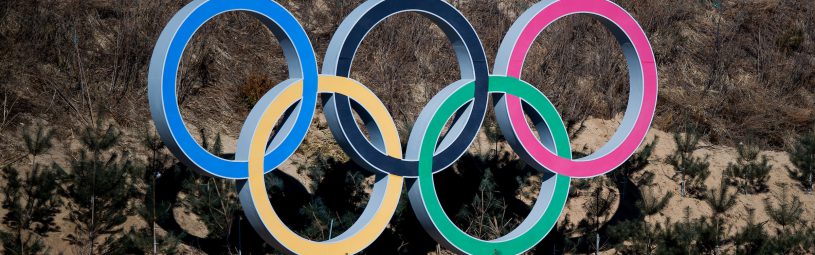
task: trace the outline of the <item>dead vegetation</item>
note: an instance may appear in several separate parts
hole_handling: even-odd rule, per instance
[[[712,142],[732,145],[754,136],[760,144],[772,148],[787,148],[798,134],[811,129],[815,115],[815,44],[812,32],[815,4],[809,1],[682,1],[654,2],[625,0],[618,3],[635,15],[650,37],[658,60],[661,84],[660,101],[656,122],[658,128],[673,130],[690,121],[701,126]],[[106,108],[117,122],[128,128],[143,128],[148,118],[145,91],[147,66],[154,42],[166,22],[186,1],[115,2],[59,0],[5,2],[0,9],[1,71],[0,91],[3,101],[3,136],[16,132],[19,127],[43,119],[64,127],[62,132],[94,120],[97,107]],[[229,12],[208,22],[188,45],[179,75],[179,98],[187,121],[195,125],[214,125],[226,135],[236,135],[243,117],[260,90],[285,79],[287,73],[282,55],[272,34],[249,15]],[[610,119],[624,110],[628,90],[625,61],[611,35],[599,22],[587,17],[566,17],[543,32],[531,53],[524,77],[543,91],[555,102],[568,124],[575,124],[589,116]],[[423,105],[441,88],[458,79],[458,67],[454,55],[442,32],[420,14],[399,14],[378,26],[363,43],[356,60],[352,76],[373,89],[393,113],[404,138]],[[519,14],[533,3],[523,1],[453,1],[472,22],[484,43],[488,58],[492,59],[507,29]],[[284,3],[301,21],[310,35],[319,57],[323,54],[334,31],[341,21],[360,1],[315,1]]]
[[[790,149],[799,135],[815,127],[815,1],[769,0],[734,1],[701,0],[661,1],[625,0],[615,1],[631,12],[649,35],[658,63],[661,85],[655,127],[668,131],[683,130],[688,122],[701,129],[706,143],[732,145],[748,140],[766,149]],[[146,97],[146,71],[155,40],[171,16],[188,0],[128,1],[34,0],[0,1],[0,141],[17,141],[22,128],[41,122],[53,128],[62,141],[76,140],[75,129],[98,121],[95,112],[106,112],[129,136],[152,128]],[[188,44],[178,77],[179,102],[189,128],[202,127],[235,138],[246,115],[260,95],[287,77],[285,61],[273,35],[251,16],[241,13],[226,13],[208,22]],[[597,21],[579,15],[558,21],[539,36],[527,63],[523,78],[538,87],[555,103],[569,126],[578,127],[588,118],[613,119],[624,111],[629,88],[624,58],[612,35]],[[458,79],[458,63],[443,33],[427,19],[418,14],[399,14],[378,25],[361,45],[351,76],[372,89],[392,112],[404,142],[420,110],[438,90]],[[453,0],[455,4],[472,23],[481,37],[491,65],[500,42],[514,19],[533,3],[526,1]],[[280,1],[301,21],[312,40],[319,64],[333,33],[344,17],[363,1],[308,0],[310,1]],[[0,142],[0,166],[19,161],[24,153],[18,143]],[[124,139],[123,146],[138,147],[133,137]],[[685,206],[699,205],[693,200],[676,197]],[[677,206],[665,214],[679,214]],[[314,127],[325,133],[325,125]]]

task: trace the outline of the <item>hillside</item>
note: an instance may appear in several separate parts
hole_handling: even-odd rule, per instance
[[[668,159],[677,150],[672,135],[693,130],[701,135],[700,147],[692,155],[709,161],[710,175],[701,180],[707,188],[719,187],[728,164],[737,162],[739,145],[756,145],[772,167],[765,191],[737,196],[736,204],[723,215],[727,236],[736,236],[748,223],[748,208],[755,209],[754,219],[772,237],[780,228],[763,209],[782,195],[797,196],[804,205],[799,232],[815,225],[815,197],[789,176],[787,168],[794,168],[787,153],[815,129],[815,1],[769,0],[692,0],[668,1],[622,0],[614,1],[633,14],[649,36],[658,62],[660,87],[657,111],[648,140],[659,137],[645,169],[631,176],[632,183],[652,177],[651,190],[656,198],[673,193],[663,211],[643,218],[651,224],[679,223],[687,214],[692,218],[712,218],[713,211],[702,197],[683,196],[678,175]],[[117,146],[104,156],[116,155],[147,169],[152,156],[143,143],[143,135],[155,132],[147,105],[146,74],[155,41],[167,22],[189,0],[127,1],[34,0],[0,1],[0,167],[13,166],[29,174],[34,162],[44,165],[55,163],[67,169],[83,148],[83,128],[99,123],[114,125],[122,134]],[[206,143],[197,131],[204,129],[210,145],[219,134],[224,157],[235,151],[235,140],[246,117],[260,96],[288,76],[282,52],[273,35],[259,22],[245,13],[225,13],[208,22],[194,37],[186,49],[179,78],[179,100],[185,121],[200,143]],[[628,96],[627,65],[612,35],[597,21],[585,16],[565,17],[540,35],[527,60],[523,78],[546,94],[555,104],[569,127],[574,151],[586,155],[606,142],[617,127]],[[403,144],[422,107],[441,89],[460,78],[455,56],[443,33],[422,15],[407,13],[393,16],[373,30],[359,48],[351,77],[363,83],[379,96],[395,119]],[[332,138],[322,117],[317,118],[303,147],[280,169],[294,180],[275,176],[296,189],[304,205],[313,205],[315,198],[331,197],[326,190],[340,186],[351,195],[340,205],[326,205],[335,215],[296,219],[303,211],[287,208],[298,231],[317,237],[325,235],[324,221],[337,219],[339,228],[347,227],[348,219],[356,216],[373,178],[350,161]],[[535,189],[540,177],[528,171],[500,137],[496,139],[491,116],[468,155],[438,178],[450,181],[460,177],[469,189],[442,198],[450,216],[467,222],[458,212],[467,209],[485,173],[502,167],[521,169],[493,177],[509,182],[510,186],[492,187],[494,195],[520,209],[500,217],[503,228],[517,223],[529,202],[537,196]],[[162,187],[177,186],[160,192],[172,195],[173,226],[161,225],[158,231],[184,232],[178,243],[181,252],[226,252],[201,243],[214,240],[210,223],[198,215],[188,196],[201,192],[178,183],[216,183],[230,188],[234,184],[191,176],[173,158],[165,158],[159,172],[177,174]],[[592,192],[600,187],[602,196],[614,201],[597,228],[608,229],[617,210],[624,215],[635,209],[633,197],[623,197],[611,176],[573,182],[575,192],[562,219],[561,230],[542,245],[567,248],[557,238],[577,243],[574,253],[589,252],[584,225]],[[535,2],[515,0],[450,1],[475,25],[491,66],[500,43],[514,19]],[[333,33],[344,18],[363,1],[309,0],[305,1],[281,1],[304,25],[320,62]],[[370,254],[396,247],[403,253],[428,253],[436,244],[425,235],[410,240],[406,234],[425,233],[420,228],[403,230],[398,227],[416,222],[411,212],[400,215]],[[38,125],[54,131],[53,148],[31,161],[20,134],[33,132]],[[149,225],[135,211],[152,185],[134,175],[132,207],[124,229],[150,230]],[[66,218],[68,209],[62,206],[55,219],[61,230],[50,234],[45,243],[55,251],[77,252],[64,238],[74,231]],[[226,246],[234,248],[237,238],[227,225]],[[737,252],[734,237],[723,242],[727,253]],[[617,252],[614,242],[603,236],[605,252]],[[236,202],[231,189],[225,201]],[[0,187],[9,181],[0,177]],[[740,192],[735,186],[727,191]]]

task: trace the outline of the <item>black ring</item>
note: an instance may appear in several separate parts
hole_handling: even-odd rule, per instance
[[[342,23],[332,39],[324,61],[323,74],[349,77],[353,59],[360,44],[367,34],[378,24],[394,14],[405,12],[418,12],[430,19],[443,30],[452,44],[457,56],[462,74],[462,79],[458,84],[475,81],[474,100],[464,109],[459,112],[453,126],[458,126],[460,133],[451,133],[443,139],[433,160],[433,172],[445,169],[461,157],[478,134],[487,110],[489,70],[481,40],[467,19],[454,7],[445,1],[437,0],[384,0],[366,2],[351,13]],[[384,154],[384,148],[380,142],[371,143],[359,128],[353,116],[353,107],[348,97],[337,94],[322,94],[322,100],[326,117],[333,134],[340,145],[353,160],[370,171],[394,174],[409,178],[417,176],[418,162],[416,158],[398,159]],[[415,134],[423,132],[427,125],[417,121],[411,132],[409,145],[420,141],[422,137],[413,138]],[[364,114],[360,114],[367,126],[371,127],[372,120]],[[368,128],[372,132],[379,132],[376,128]],[[460,121],[465,121],[462,127]]]

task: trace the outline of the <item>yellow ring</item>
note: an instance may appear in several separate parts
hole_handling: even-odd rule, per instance
[[[403,177],[394,175],[387,175],[378,180],[373,190],[385,189],[380,204],[368,204],[363,214],[372,213],[370,221],[363,222],[359,220],[345,233],[330,240],[318,242],[303,238],[287,227],[278,216],[272,206],[266,191],[263,168],[267,142],[277,121],[290,106],[299,101],[302,94],[302,81],[293,84],[284,90],[263,113],[261,119],[251,139],[248,156],[248,182],[251,199],[263,224],[274,240],[289,252],[299,254],[336,254],[341,255],[357,253],[375,241],[387,226],[396,209],[402,191]],[[322,93],[338,93],[349,97],[367,109],[379,128],[388,155],[397,158],[402,158],[401,145],[395,124],[392,118],[382,102],[367,88],[358,82],[349,78],[333,76],[320,76],[318,90]]]

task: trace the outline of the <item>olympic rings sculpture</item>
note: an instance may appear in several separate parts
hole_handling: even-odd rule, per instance
[[[510,29],[499,49],[491,76],[483,46],[474,28],[458,10],[444,0],[369,0],[358,7],[342,22],[331,41],[324,59],[322,72],[318,72],[314,50],[303,28],[292,14],[273,0],[195,0],[179,11],[161,33],[152,57],[148,77],[148,90],[152,116],[162,139],[181,161],[201,173],[222,178],[240,180],[239,197],[248,219],[263,239],[284,252],[295,254],[349,254],[361,251],[376,239],[386,227],[396,208],[404,182],[408,178],[410,203],[423,226],[434,239],[451,250],[464,254],[517,254],[529,250],[544,238],[556,223],[565,204],[571,178],[585,178],[604,174],[616,168],[631,156],[644,139],[655,113],[658,86],[657,71],[653,52],[647,37],[637,22],[627,11],[607,0],[545,0],[536,4],[520,16]],[[251,111],[239,135],[235,160],[223,159],[208,152],[198,144],[184,124],[177,101],[176,76],[184,49],[197,30],[207,21],[220,14],[232,11],[250,12],[270,29],[280,42],[288,63],[290,78],[268,91]],[[581,159],[572,159],[567,130],[556,109],[546,96],[521,78],[524,61],[533,41],[548,26],[558,19],[573,14],[589,15],[601,21],[614,35],[623,50],[629,68],[630,92],[627,108],[620,126],[609,142],[593,154]],[[327,241],[317,242],[302,238],[287,227],[276,214],[266,193],[263,175],[274,169],[291,156],[303,140],[314,115],[319,94],[331,132],[345,152],[358,164],[377,175],[369,203],[358,220],[344,233]],[[380,100],[367,87],[349,77],[354,56],[361,42],[372,28],[392,15],[403,12],[420,12],[441,28],[453,45],[461,70],[461,79],[440,91],[421,112],[410,134],[405,156],[392,118]],[[545,175],[539,197],[528,216],[515,230],[496,240],[481,240],[465,233],[446,216],[436,194],[433,174],[448,167],[461,157],[476,137],[487,111],[491,94],[501,132],[521,158]],[[353,112],[358,113],[370,134],[368,139],[354,120]],[[534,134],[527,122],[528,115],[540,136]],[[445,136],[440,137],[445,125],[452,120]],[[277,122],[283,123],[273,134]]]

